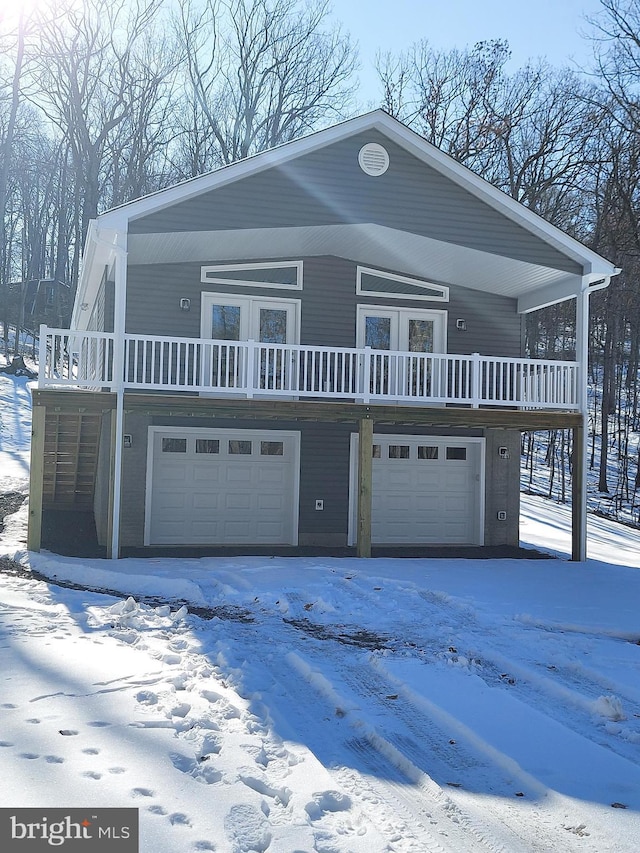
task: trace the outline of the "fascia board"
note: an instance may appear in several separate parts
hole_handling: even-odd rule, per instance
[[[78,329],[86,328],[102,278],[105,267],[110,266],[114,261],[117,250],[116,242],[118,234],[127,232],[121,229],[107,228],[100,217],[89,222],[82,261],[80,275],[71,320],[71,328]],[[83,311],[80,307],[85,301],[90,307]]]
[[[582,276],[568,276],[559,282],[538,288],[518,298],[517,307],[518,313],[528,313],[576,297],[580,293]]]

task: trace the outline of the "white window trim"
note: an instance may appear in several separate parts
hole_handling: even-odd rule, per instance
[[[201,267],[201,283],[236,285],[240,286],[292,290],[303,290],[303,260],[298,261],[285,261],[278,263],[269,263],[265,262],[227,265],[210,265]],[[230,278],[226,278],[218,273],[235,272],[246,270],[275,269],[279,268],[296,268],[296,284],[291,284]]]
[[[356,283],[356,294],[380,298],[409,299],[436,302],[449,302],[449,288],[442,285],[397,274],[385,272],[367,267],[357,266]],[[362,287],[362,274],[370,275],[380,278],[407,284],[419,288],[436,289],[442,291],[440,296],[401,293],[382,291],[375,291],[367,290]]]
[[[439,334],[442,340],[442,348],[433,352],[447,353],[447,324],[448,310],[438,309],[407,308],[394,305],[374,304],[366,304],[358,303],[356,317],[356,346],[364,346],[365,334],[364,317],[373,315],[384,316],[388,313],[392,312],[418,319],[436,319],[440,325]]]
[[[275,307],[283,305],[293,307],[294,313],[294,321],[292,333],[293,337],[292,343],[299,343],[300,339],[301,311],[301,299],[287,299],[276,297],[224,293],[203,291],[201,295],[201,329],[200,334],[202,339],[210,339],[210,333],[208,327],[208,318],[205,311],[206,302],[213,301],[229,305],[238,305],[245,309],[244,316],[241,312],[241,319],[240,340],[250,340],[251,313],[252,303],[268,303]]]
[[[299,535],[299,506],[301,435],[299,431],[235,429],[234,428],[220,429],[192,427],[148,426],[145,501],[144,546],[150,545],[151,523],[151,507],[155,434],[161,433],[181,436],[201,438],[216,438],[237,431],[240,437],[249,439],[260,438],[266,440],[291,438],[293,442],[293,456],[294,476],[292,502],[292,545],[297,546]]]
[[[477,545],[483,546],[485,542],[486,490],[486,439],[482,437],[402,434],[373,433],[373,443],[390,440],[400,444],[409,440],[421,439],[425,444],[430,443],[444,447],[448,444],[463,443],[479,446],[479,477],[478,494],[479,500],[478,515],[475,520],[478,526],[478,537]],[[348,505],[348,525],[347,546],[353,546],[357,544],[358,459],[359,441],[359,433],[351,433],[350,442]]]

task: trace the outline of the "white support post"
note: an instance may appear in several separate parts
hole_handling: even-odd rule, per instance
[[[249,339],[246,343],[245,351],[247,360],[246,365],[246,396],[248,400],[254,397],[255,370],[255,363],[256,343],[254,339]]]
[[[587,455],[588,451],[586,438],[587,432],[587,390],[589,343],[589,276],[583,276],[581,289],[576,301],[576,353],[578,380],[577,397],[582,420],[582,429],[574,431],[574,448],[572,502],[572,560],[583,561],[587,559]],[[581,441],[575,440],[580,435]]]
[[[113,368],[113,388],[116,393],[116,426],[113,439],[116,445],[112,449],[114,463],[113,470],[113,500],[111,508],[112,519],[110,551],[110,559],[120,559],[120,525],[122,482],[122,460],[124,413],[124,364],[126,301],[127,265],[126,235],[118,232],[113,248],[115,252],[114,335]]]
[[[470,363],[472,367],[472,381],[471,385],[472,393],[472,408],[479,408],[481,389],[481,358],[479,353],[472,353]]]
[[[365,346],[363,361],[363,402],[369,405],[371,393],[370,391],[371,381],[371,346]]]
[[[38,376],[38,388],[42,388],[46,384],[45,380],[48,376],[49,365],[47,363],[47,326],[41,323],[39,333],[39,353]]]

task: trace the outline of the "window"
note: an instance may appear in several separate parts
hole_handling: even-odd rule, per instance
[[[258,287],[301,290],[303,285],[303,261],[284,261],[279,263],[254,263],[227,265],[214,265],[201,267],[201,281],[217,284],[229,284]]]
[[[409,459],[410,455],[410,447],[407,445],[390,445],[388,449],[388,455],[390,459]]]
[[[449,301],[449,287],[393,273],[384,272],[364,267],[358,267],[356,277],[356,293],[371,296],[382,296],[394,298],[411,298],[419,300],[438,301]]]
[[[162,453],[186,453],[187,449],[187,438],[162,437]]]
[[[438,460],[438,452],[439,450],[438,446],[418,446],[418,460]]]
[[[219,440],[211,439],[196,439],[196,454],[219,454]]]
[[[284,445],[282,441],[261,441],[261,448],[260,453],[264,456],[283,456],[284,449]]]
[[[230,455],[251,455],[252,451],[252,442],[244,440],[230,440],[228,444],[228,451]]]
[[[466,460],[467,456],[467,447],[462,447],[448,446],[446,449],[446,460],[458,460],[462,461]]]

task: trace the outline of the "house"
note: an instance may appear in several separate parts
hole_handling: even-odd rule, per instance
[[[42,328],[39,388],[34,392],[29,547],[40,548],[42,514],[54,508],[93,509],[99,539],[116,558],[122,547],[340,548],[352,544],[363,557],[375,546],[514,545],[518,543],[520,435],[523,430],[564,428],[573,430],[573,557],[582,560],[586,549],[585,420],[589,296],[619,271],[607,261],[467,170],[379,109],[104,213],[91,223],[70,330]],[[577,360],[535,360],[522,357],[522,315],[562,300],[576,300]]]
[[[15,324],[27,329],[35,334],[41,322],[61,324],[69,319],[71,302],[70,293],[70,287],[67,283],[52,278],[48,279],[31,279],[27,281],[11,282],[8,286],[8,296],[9,320]]]

